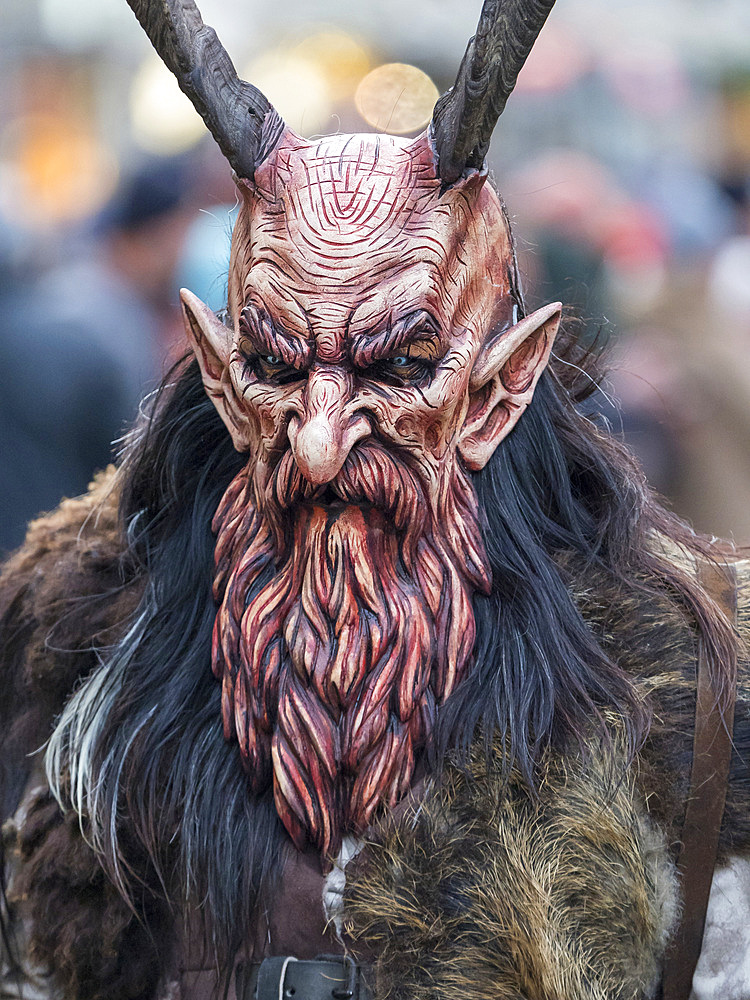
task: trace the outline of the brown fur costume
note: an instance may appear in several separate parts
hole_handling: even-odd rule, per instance
[[[84,998],[145,996],[151,994],[160,975],[153,933],[164,926],[159,902],[144,888],[142,901],[152,929],[136,918],[96,861],[79,828],[78,817],[62,813],[35,773],[52,722],[77,682],[97,665],[97,651],[114,640],[138,601],[139,589],[132,586],[122,558],[117,515],[118,497],[111,472],[99,475],[84,497],[63,501],[58,509],[30,524],[25,545],[5,564],[0,601],[4,690],[0,722],[4,733],[3,786],[6,814],[12,811],[27,781],[35,788],[24,804],[22,825],[9,819],[3,830],[4,849],[22,873],[10,888],[10,903],[19,906],[31,932],[28,944],[31,961],[54,971],[67,996]]]
[[[653,988],[674,912],[674,877],[667,849],[677,839],[691,750],[696,637],[688,619],[665,599],[663,605],[607,583],[589,571],[584,582],[571,576],[569,584],[588,623],[637,680],[653,707],[651,735],[627,775],[621,756],[604,765],[594,744],[583,761],[574,749],[566,759],[550,758],[536,799],[511,775],[508,784],[475,747],[468,768],[450,766],[421,805],[385,826],[382,835],[363,852],[349,875],[345,914],[348,931],[375,966],[378,998],[602,998],[647,996]],[[5,760],[6,772],[24,770],[23,782],[5,782],[6,803],[12,813],[31,770],[28,755],[41,746],[75,684],[96,665],[96,647],[112,641],[136,603],[140,588],[123,562],[116,513],[118,481],[112,474],[98,479],[87,497],[69,502],[32,525],[26,545],[6,566],[1,593],[4,634],[4,726],[14,721]],[[131,912],[111,885],[85,840],[76,818],[64,817],[42,790],[5,830],[21,874],[12,883],[10,904],[26,917],[30,954],[70,999],[153,997],[169,967],[173,923],[147,873],[136,912]],[[750,742],[750,691],[747,659],[742,663],[731,786],[722,841],[723,855],[750,850],[750,783],[746,761]],[[750,633],[750,585],[744,577],[740,597],[740,625],[746,639]]]
[[[346,901],[350,931],[374,953],[377,996],[418,1000],[509,998],[638,997],[651,994],[659,974],[659,960],[676,913],[674,876],[662,839],[645,817],[633,786],[595,758],[589,761],[550,759],[538,800],[532,800],[520,782],[486,771],[481,753],[472,762],[469,775],[451,769],[437,794],[387,833],[382,842],[370,846],[357,864]]]
[[[99,475],[84,497],[63,501],[57,510],[31,523],[24,546],[5,563],[0,594],[0,614],[3,625],[0,649],[3,665],[3,698],[0,707],[0,726],[4,735],[3,775],[4,815],[12,811],[30,768],[29,754],[39,750],[49,734],[50,722],[60,711],[77,681],[89,673],[97,663],[96,650],[113,642],[139,600],[139,590],[129,585],[132,577],[123,561],[118,519],[118,494],[113,488],[113,470]]]

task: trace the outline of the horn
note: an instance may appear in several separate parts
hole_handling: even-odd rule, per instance
[[[129,5],[161,58],[177,79],[179,86],[192,102],[237,175],[242,178],[252,178],[255,168],[271,151],[284,128],[284,123],[265,96],[255,87],[239,79],[229,56],[212,28],[204,24],[199,11],[193,0],[128,0]]]
[[[467,167],[481,168],[488,150],[493,130],[515,85],[519,73],[553,5],[556,0],[484,0],[476,35],[470,40],[453,87],[439,99],[433,112],[432,131],[438,162],[438,173],[444,187],[454,183]]]

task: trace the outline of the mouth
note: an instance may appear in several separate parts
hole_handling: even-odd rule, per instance
[[[295,511],[317,509],[336,519],[345,511],[361,510],[369,523],[373,515],[369,512],[380,512],[387,526],[396,531],[411,531],[414,525],[423,523],[426,513],[426,501],[418,480],[407,464],[401,463],[385,449],[363,441],[347,458],[342,468],[331,481],[315,486],[304,477],[295,462],[291,449],[287,450],[272,475],[266,488],[267,512],[281,520],[295,517]]]
[[[309,497],[307,501],[313,504],[329,507],[336,505],[345,506],[345,503],[330,483],[318,487]]]
[[[317,507],[323,509],[329,517],[336,517],[347,510],[358,509],[369,516],[370,512],[378,510],[378,506],[364,496],[356,496],[342,497],[330,483],[318,488],[305,498],[301,505],[309,509]]]

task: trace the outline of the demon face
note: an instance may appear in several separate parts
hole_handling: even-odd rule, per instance
[[[436,713],[470,667],[474,635],[471,595],[491,586],[470,472],[482,467],[525,409],[549,355],[561,312],[558,303],[517,321],[510,233],[500,201],[478,170],[443,191],[428,135],[409,143],[387,136],[335,136],[310,143],[287,131],[250,181],[239,181],[242,203],[233,238],[229,291],[230,329],[187,291],[181,297],[206,387],[238,450],[248,454],[248,464],[227,491],[215,519],[218,611],[214,642],[214,670],[222,680],[225,735],[237,739],[254,790],[273,784],[278,811],[298,845],[310,839],[324,852],[334,851],[346,830],[363,831],[379,803],[394,804],[410,786],[417,755],[430,736]]]

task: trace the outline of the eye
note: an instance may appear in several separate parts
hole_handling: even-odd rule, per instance
[[[242,375],[245,379],[252,373],[260,380],[280,384],[285,384],[305,378],[305,373],[284,361],[280,356],[272,354],[245,354],[245,363],[243,367]]]
[[[400,354],[376,361],[365,369],[365,375],[368,379],[398,386],[417,385],[422,385],[432,377],[435,367],[435,363],[428,359]]]

